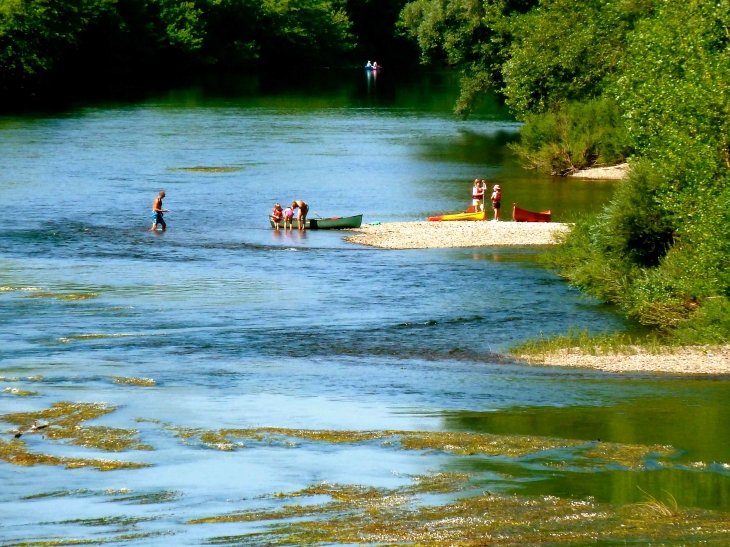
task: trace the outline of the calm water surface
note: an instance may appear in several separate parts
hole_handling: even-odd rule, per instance
[[[556,221],[597,209],[610,198],[611,183],[554,180],[523,170],[505,147],[519,127],[502,107],[489,103],[467,121],[455,120],[450,109],[458,93],[456,75],[366,76],[357,72],[314,75],[310,81],[278,87],[255,81],[209,81],[135,103],[80,105],[61,113],[0,118],[0,415],[39,410],[61,401],[105,403],[120,407],[92,425],[135,429],[152,450],[111,453],[25,434],[30,451],[67,457],[116,459],[154,464],[149,468],[106,472],[41,465],[22,467],[0,461],[0,538],[5,544],[25,540],[101,539],[123,532],[173,532],[133,541],[148,544],[198,544],[220,533],[246,533],[250,525],[185,525],[188,519],[258,506],[256,496],[303,488],[319,481],[392,487],[408,474],[454,470],[495,475],[494,491],[585,497],[626,504],[644,499],[641,491],[671,491],[682,505],[730,510],[730,402],[725,380],[606,374],[522,366],[495,355],[525,338],[566,331],[571,325],[597,331],[629,328],[615,312],[579,295],[536,262],[536,249],[484,249],[384,251],[344,244],[341,233],[273,234],[265,218],[274,203],[304,198],[320,216],[365,214],[365,222],[421,219],[430,214],[460,210],[469,204],[470,181],[478,176],[502,183],[505,200],[534,210],[553,209]],[[305,429],[458,431],[537,435],[647,445],[671,445],[680,451],[672,467],[648,464],[640,471],[615,466],[592,472],[549,466],[549,458],[510,459],[385,450],[374,444],[271,446],[225,451],[182,440],[162,425],[210,430],[267,426]],[[164,187],[169,232],[149,233],[151,199]],[[78,519],[155,516],[134,526],[88,526]],[[115,378],[152,378],[155,386],[115,383]],[[132,495],[161,495],[156,503],[139,505]],[[225,168],[222,173],[187,169]]]

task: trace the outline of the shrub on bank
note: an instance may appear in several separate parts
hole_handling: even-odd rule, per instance
[[[555,175],[566,175],[596,165],[611,165],[624,162],[633,151],[628,134],[617,104],[612,99],[601,98],[582,102],[562,103],[552,110],[544,113],[524,115],[525,124],[520,131],[520,141],[509,145],[517,154],[527,162],[527,167]]]

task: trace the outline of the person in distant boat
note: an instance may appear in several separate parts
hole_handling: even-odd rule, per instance
[[[305,225],[306,219],[309,209],[308,204],[302,200],[297,200],[291,203],[293,204],[291,206],[292,210],[300,209],[297,216],[298,222],[298,230],[305,230]]]
[[[375,71],[376,70],[380,67],[379,66],[375,60],[372,65],[372,67]]]
[[[501,197],[501,189],[500,185],[494,185],[492,194],[491,198],[492,202],[492,206],[494,210],[494,221],[499,221],[500,217]]]
[[[280,229],[280,223],[282,219],[283,215],[283,210],[280,204],[277,202],[272,210],[271,218],[274,223],[276,231]]]
[[[163,218],[163,214],[169,211],[163,208],[163,203],[162,201],[166,194],[162,190],[157,197],[153,202],[152,211],[152,215],[153,223],[150,231],[156,231],[158,224],[161,226],[163,231],[167,230],[166,229],[166,224]]]
[[[475,179],[474,184],[472,190],[472,201],[473,209],[475,213],[484,210],[483,204],[484,192],[480,179]]]
[[[293,225],[294,210],[290,205],[283,211],[284,219],[284,226],[285,230],[289,229],[290,230],[292,229]]]
[[[366,68],[372,68],[373,65],[372,64],[370,60],[368,60],[366,66]]]

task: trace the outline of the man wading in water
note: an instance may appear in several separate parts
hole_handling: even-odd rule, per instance
[[[152,214],[153,223],[152,227],[150,231],[156,231],[158,223],[164,232],[166,229],[166,224],[163,219],[163,213],[168,212],[168,210],[162,208],[162,201],[165,196],[166,195],[164,191],[161,191],[153,203]]]

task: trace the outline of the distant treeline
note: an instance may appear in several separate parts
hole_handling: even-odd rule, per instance
[[[308,66],[321,67],[350,60],[364,64],[367,55],[383,63],[397,63],[417,50],[394,33],[395,23],[405,0],[14,0],[0,0],[0,94],[4,100],[25,100],[36,94],[48,95],[56,88],[97,81],[123,82],[127,78],[152,78],[183,72],[249,70],[264,68],[290,69]]]
[[[681,342],[727,342],[730,337],[730,72],[730,0],[414,0],[403,9],[400,26],[419,43],[425,61],[446,63],[463,69],[462,94],[456,110],[466,113],[489,88],[498,92],[523,122],[521,142],[513,146],[530,167],[560,175],[594,165],[631,161],[630,179],[621,184],[612,202],[597,216],[582,220],[552,260],[562,275],[597,297],[617,303],[629,314],[647,324],[656,325]]]

